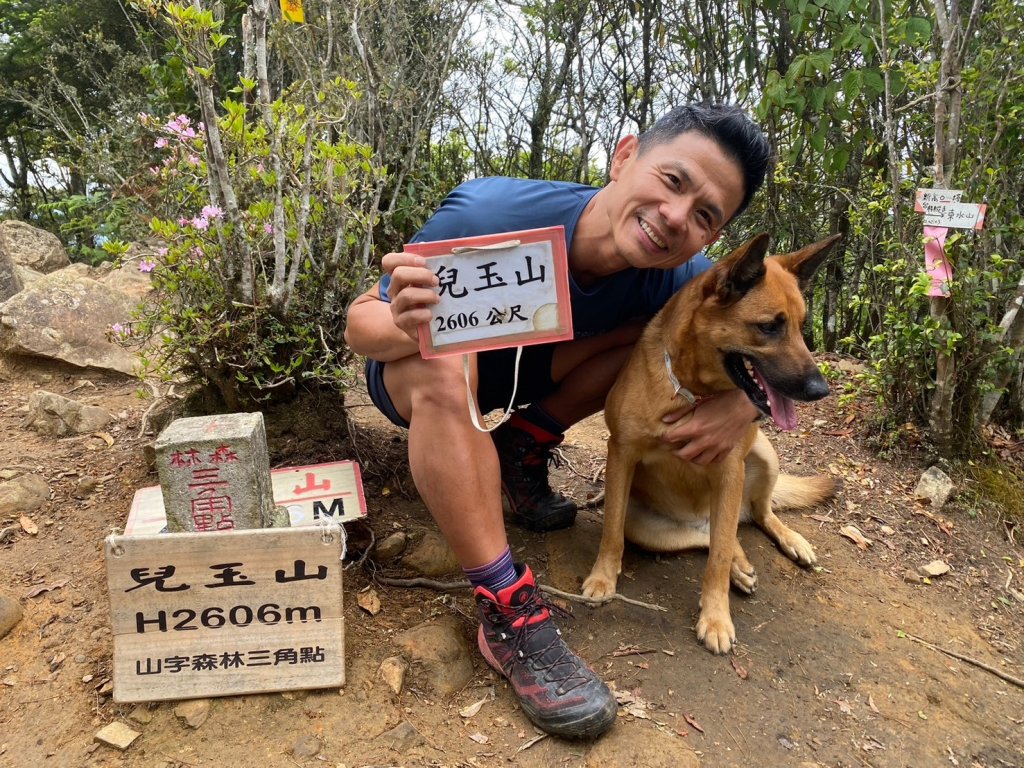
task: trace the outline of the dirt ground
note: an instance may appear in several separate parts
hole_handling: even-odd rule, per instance
[[[870,403],[840,405],[837,395],[799,410],[801,432],[771,435],[787,472],[830,472],[844,482],[838,498],[812,515],[789,514],[788,521],[815,545],[820,567],[807,572],[790,562],[759,531],[743,528],[740,538],[760,577],[755,597],[732,596],[739,643],[733,655],[714,657],[696,642],[694,631],[704,554],[659,557],[627,547],[619,592],[667,611],[615,602],[596,609],[569,603],[575,616],[561,623],[570,644],[616,688],[622,702],[617,725],[595,744],[537,737],[505,684],[475,657],[475,677],[463,691],[438,701],[412,683],[396,696],[377,674],[382,659],[396,654],[392,636],[435,616],[455,616],[473,638],[473,606],[468,593],[374,585],[384,608],[373,616],[357,607],[356,595],[371,583],[366,546],[397,529],[420,534],[433,526],[413,488],[404,459],[404,434],[379,418],[356,391],[343,409],[322,396],[266,413],[272,465],[291,466],[351,458],[361,462],[370,520],[350,526],[350,566],[345,572],[347,683],[344,689],[214,699],[208,722],[193,730],[175,716],[173,701],[139,707],[111,701],[112,652],[103,553],[103,538],[123,525],[135,489],[158,482],[143,456],[142,418],[152,404],[133,381],[7,360],[0,368],[0,471],[40,473],[51,486],[51,501],[28,515],[39,533],[25,532],[18,515],[0,517],[0,590],[20,601],[25,617],[0,644],[0,766],[113,766],[172,768],[187,766],[488,766],[515,763],[528,766],[948,766],[998,768],[1024,763],[1024,661],[1024,547],[1013,542],[1001,515],[958,496],[937,513],[911,498],[923,465],[881,461],[863,446]],[[513,549],[531,563],[541,582],[577,594],[596,553],[600,532],[600,505],[583,508],[574,528],[545,536],[511,530]],[[116,415],[107,435],[47,439],[22,427],[26,399],[38,387],[106,408]],[[605,430],[599,416],[570,431],[553,483],[582,503],[601,491]],[[115,720],[142,734],[125,752],[94,742],[95,733]],[[949,565],[949,572],[923,583],[907,574],[936,559]],[[422,737],[400,744],[391,730],[407,720]],[[839,531],[853,525],[872,543],[863,548]],[[399,565],[383,572],[393,576],[413,576]],[[465,707],[483,699],[487,702],[468,718]]]

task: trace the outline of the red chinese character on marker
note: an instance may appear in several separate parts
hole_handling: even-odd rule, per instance
[[[236,528],[232,517],[233,503],[230,495],[218,495],[218,488],[229,485],[227,481],[221,479],[219,475],[220,467],[192,468],[192,481],[188,486],[194,490],[195,496],[192,500],[192,516],[196,531],[227,530]]]
[[[224,444],[215,449],[215,450],[210,457],[210,462],[215,464],[238,461],[237,455],[228,445]]]
[[[183,451],[176,451],[172,453],[169,462],[171,467],[187,467],[202,463],[197,450],[193,448]]]
[[[204,495],[192,500],[192,518],[198,531],[222,530],[233,529],[235,525],[232,517],[233,507],[232,499],[228,496]],[[219,515],[219,519],[215,524],[213,519]]]

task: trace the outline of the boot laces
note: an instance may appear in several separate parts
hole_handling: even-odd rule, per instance
[[[505,640],[511,631],[513,662],[523,664],[529,662],[535,671],[543,674],[544,681],[558,684],[557,692],[561,695],[587,683],[589,678],[581,672],[582,663],[563,641],[560,632],[549,618],[531,623],[530,619],[543,610],[560,617],[571,616],[570,612],[547,600],[538,592],[519,606],[504,606],[489,600],[484,600],[484,611],[491,622],[504,629],[499,636]]]

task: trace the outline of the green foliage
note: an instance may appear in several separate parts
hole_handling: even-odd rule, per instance
[[[240,211],[238,221],[230,221],[222,207],[209,203],[207,146],[203,127],[181,114],[161,124],[149,117],[146,122],[156,133],[155,147],[165,153],[163,162],[149,171],[160,178],[163,216],[152,219],[152,232],[166,244],[153,274],[153,297],[132,324],[132,342],[159,341],[143,360],[149,370],[170,379],[184,377],[213,391],[232,409],[293,394],[298,385],[316,383],[345,388],[348,352],[341,344],[344,316],[360,275],[354,251],[374,219],[357,208],[377,178],[365,147],[339,139],[333,143],[317,140],[307,132],[316,129],[302,119],[300,105],[274,102],[274,130],[247,122],[241,105],[228,101],[219,123],[223,144],[230,149],[233,184]],[[300,257],[290,302],[274,302],[280,283],[274,279],[280,245],[297,252],[300,231],[309,248]],[[244,246],[253,256],[253,292],[251,302],[237,301],[235,286],[238,279],[226,267],[225,250]],[[309,187],[296,183],[303,172],[303,148],[309,139],[312,149]],[[288,137],[279,172],[273,167],[274,137],[279,132]],[[287,192],[275,206],[279,182]],[[303,220],[303,200],[310,206]]]
[[[111,240],[129,241],[141,237],[147,229],[143,222],[143,212],[137,198],[112,198],[108,192],[100,190],[91,194],[81,195],[72,195],[50,202],[40,203],[36,208],[39,219],[35,223],[54,230],[65,246],[72,262],[82,262],[95,266],[110,259],[109,250],[103,246]]]

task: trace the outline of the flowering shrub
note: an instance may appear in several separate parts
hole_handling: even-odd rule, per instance
[[[145,172],[159,183],[158,214],[151,221],[152,232],[168,245],[154,259],[140,260],[138,270],[153,273],[153,296],[131,325],[131,340],[137,343],[159,338],[142,360],[147,370],[172,379],[187,378],[215,392],[229,409],[243,408],[273,396],[289,395],[304,382],[326,382],[343,387],[347,351],[342,342],[343,316],[365,271],[360,254],[368,250],[380,177],[365,147],[333,138],[329,123],[299,106],[276,101],[272,106],[273,124],[251,118],[242,104],[228,100],[216,127],[227,158],[231,205],[225,205],[224,181],[213,185],[208,127],[184,114],[162,120],[140,114],[141,122],[151,130],[157,162]],[[349,91],[346,83],[337,82],[341,95]],[[117,329],[114,336],[125,338],[125,329]]]

